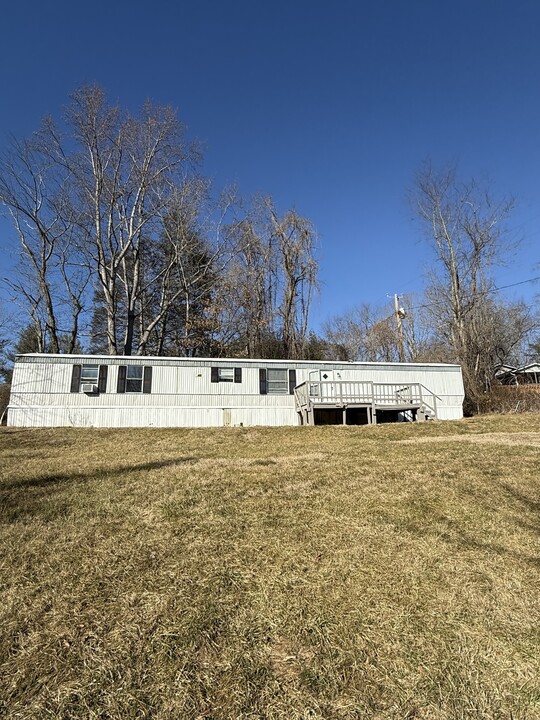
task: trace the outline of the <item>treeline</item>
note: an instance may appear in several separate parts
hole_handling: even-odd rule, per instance
[[[511,255],[512,242],[509,222],[514,205],[511,199],[497,200],[475,182],[462,182],[453,169],[437,170],[426,164],[415,178],[409,200],[423,238],[432,248],[432,261],[424,294],[400,298],[401,308],[363,305],[327,320],[319,337],[309,327],[309,313],[318,282],[315,227],[293,209],[280,213],[269,195],[244,200],[234,189],[222,192],[218,199],[201,171],[201,152],[197,144],[187,140],[185,128],[171,109],[146,104],[137,116],[109,103],[100,87],[83,87],[74,93],[59,124],[49,117],[28,140],[14,141],[0,159],[0,202],[11,218],[20,242],[20,264],[7,283],[30,321],[16,342],[7,344],[13,352],[89,352],[132,355],[223,356],[383,361],[456,362],[463,366],[468,410],[478,410],[492,385],[495,369],[500,363],[521,363],[538,352],[536,313],[524,303],[506,303],[495,293],[492,266]]]
[[[317,282],[314,227],[294,210],[279,213],[270,197],[255,198],[246,203],[232,190],[213,201],[208,180],[200,174],[200,150],[186,139],[185,129],[172,109],[145,105],[137,117],[108,104],[101,88],[84,87],[73,94],[60,128],[50,117],[30,139],[14,142],[0,163],[0,200],[12,218],[21,246],[21,262],[9,285],[29,316],[38,351],[72,353],[82,346],[91,351],[113,354],[208,355],[238,354],[253,357],[263,354],[293,358],[302,357],[307,336],[310,305]]]
[[[342,357],[368,360],[397,361],[402,357],[412,362],[455,362],[462,366],[466,396],[465,411],[477,412],[491,405],[488,398],[495,380],[496,368],[505,363],[518,365],[539,357],[538,333],[540,318],[536,309],[522,301],[508,302],[497,291],[492,273],[495,265],[509,261],[516,246],[510,222],[515,203],[512,198],[496,199],[486,187],[473,180],[464,183],[453,168],[440,170],[426,163],[417,175],[409,196],[410,204],[424,240],[430,245],[432,261],[428,270],[426,287],[422,295],[404,297],[399,319],[386,308],[375,308],[365,305],[326,322],[326,337],[342,351]]]

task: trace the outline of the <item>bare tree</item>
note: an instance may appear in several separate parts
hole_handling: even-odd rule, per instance
[[[150,274],[152,282],[146,285],[145,296],[141,312],[140,347],[146,348],[154,334],[158,354],[172,352],[181,355],[210,354],[213,350],[213,336],[217,325],[216,298],[220,285],[219,279],[228,261],[224,245],[219,237],[213,245],[208,238],[207,227],[201,224],[201,210],[207,202],[207,183],[198,177],[178,188],[176,194],[171,200],[168,212],[164,219],[160,240],[152,246],[153,258],[147,265],[154,270]]]
[[[335,349],[337,358],[352,361],[388,362],[397,362],[400,358],[400,342],[394,316],[389,306],[375,308],[367,303],[346,312],[342,315],[331,318],[324,325],[325,338]]]
[[[172,109],[145,105],[139,117],[133,117],[107,104],[103,91],[95,87],[83,87],[74,94],[67,113],[68,124],[80,151],[69,155],[55,130],[51,127],[51,136],[56,138],[55,160],[66,165],[75,181],[76,195],[86,219],[86,251],[97,276],[106,311],[108,348],[110,353],[131,354],[134,349],[137,318],[141,311],[140,304],[147,288],[157,283],[167,284],[175,258],[167,257],[163,266],[152,268],[143,265],[146,246],[156,241],[161,231],[172,200],[187,181],[197,158],[195,148],[186,144],[183,139],[183,128]],[[160,321],[176,298],[165,294],[156,316],[148,317],[147,322],[141,329],[137,351],[143,353],[151,331]],[[124,309],[123,328],[118,327],[118,309],[120,302]]]
[[[269,198],[266,202],[271,222],[272,233],[275,237],[275,244],[278,256],[278,275],[281,299],[278,309],[281,326],[282,339],[285,356],[289,358],[303,358],[308,333],[309,312],[313,295],[317,288],[318,263],[315,259],[315,233],[313,225],[308,219],[299,216],[295,210],[289,210],[280,218]]]
[[[323,327],[325,340],[329,349],[333,349],[333,358],[351,361],[386,362],[402,362],[402,342],[403,346],[404,361],[411,362],[448,361],[449,353],[446,345],[443,354],[438,338],[435,337],[425,310],[425,297],[407,294],[400,296],[400,305],[404,312],[401,324],[401,335],[396,320],[395,313],[390,302],[380,306],[374,306],[366,303],[348,310],[344,313],[330,318],[325,322]]]
[[[236,308],[235,318],[238,328],[237,343],[248,357],[276,357],[295,358],[303,356],[308,336],[308,324],[311,301],[317,286],[318,265],[315,259],[315,232],[311,222],[291,209],[282,216],[278,214],[271,198],[255,197],[245,210],[241,201],[236,204],[233,222],[229,226],[231,257],[226,280],[229,299]]]
[[[332,351],[333,359],[352,362],[363,359],[366,329],[365,315],[368,309],[364,305],[347,311],[340,315],[336,315],[326,320],[323,326],[323,336]]]
[[[254,200],[246,211],[233,193],[225,194],[219,209],[211,204],[208,182],[197,174],[198,149],[186,141],[184,128],[172,110],[147,104],[136,117],[109,103],[99,87],[82,87],[73,94],[61,125],[48,118],[31,140],[15,145],[12,154],[3,158],[0,168],[0,199],[13,219],[23,252],[21,275],[10,284],[23,299],[39,339],[39,348],[58,352],[64,347],[74,350],[88,306],[93,301],[91,348],[113,354],[228,352],[238,349],[248,355],[300,357],[305,349],[310,305],[317,281],[317,264],[314,258],[315,232],[311,223],[291,209],[281,217],[268,197]]]
[[[266,348],[269,337],[273,337],[275,332],[277,261],[273,235],[268,233],[265,203],[256,198],[247,211],[242,213],[242,207],[235,207],[235,216],[228,228],[228,234],[231,241],[231,260],[226,281],[229,299],[235,307],[239,342],[244,345],[243,352],[251,358],[269,354]]]
[[[21,258],[16,276],[6,282],[24,302],[24,307],[35,329],[39,350],[64,351],[73,352],[78,338],[80,317],[84,309],[84,298],[89,279],[89,271],[85,266],[78,248],[79,231],[78,220],[67,206],[66,200],[70,178],[67,170],[51,161],[43,132],[24,142],[13,141],[10,148],[0,159],[0,201],[13,222],[21,245]]]
[[[486,349],[478,340],[490,306],[486,301],[493,288],[491,268],[507,251],[510,245],[507,222],[514,205],[513,199],[494,200],[490,194],[473,180],[467,183],[460,182],[453,169],[438,172],[428,164],[417,174],[412,201],[418,217],[423,224],[425,235],[434,252],[434,261],[427,290],[429,312],[436,333],[447,341],[453,352],[455,360],[462,365],[467,397],[472,401],[485,387],[490,370]]]
[[[177,198],[180,188],[192,180],[192,169],[198,153],[184,143],[182,126],[171,109],[145,105],[139,117],[133,117],[107,104],[103,91],[95,87],[84,87],[74,93],[66,114],[66,130],[63,135],[49,118],[29,142],[14,143],[13,151],[4,157],[0,169],[0,199],[11,215],[23,250],[23,279],[10,284],[23,297],[43,347],[48,346],[54,353],[60,350],[59,305],[70,307],[72,320],[70,348],[75,346],[89,276],[96,285],[96,297],[103,302],[107,326],[107,348],[111,354],[143,352],[149,335],[176,299],[175,295],[165,294],[156,315],[147,315],[147,324],[140,330],[136,345],[136,321],[142,317],[141,306],[148,286],[166,285],[176,259],[169,255],[159,267],[142,264],[151,254],[150,247],[162,231],[164,218],[169,212],[171,198]],[[65,287],[60,295],[59,284]]]

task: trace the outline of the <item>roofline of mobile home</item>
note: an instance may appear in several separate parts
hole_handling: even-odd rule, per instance
[[[56,358],[87,361],[91,360],[128,362],[135,361],[148,364],[154,361],[174,364],[187,362],[191,364],[199,362],[204,364],[219,363],[230,363],[260,365],[261,363],[281,365],[285,364],[300,365],[324,365],[347,366],[388,366],[399,367],[408,366],[412,367],[461,368],[459,364],[451,363],[398,362],[390,361],[346,361],[324,360],[306,360],[233,357],[221,358],[175,356],[129,355],[87,354],[83,353],[71,354],[35,353],[23,353],[15,356],[15,360],[26,358],[33,358],[52,359]]]

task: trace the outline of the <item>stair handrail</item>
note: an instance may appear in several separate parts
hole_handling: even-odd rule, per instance
[[[425,399],[424,395],[422,393],[422,404],[432,411],[433,414],[436,419],[438,418],[437,404],[437,400],[442,402],[442,398],[436,394],[424,385],[421,383],[419,383],[420,388],[427,392],[432,398],[432,404],[428,403]]]
[[[310,406],[310,398],[306,380],[304,382],[294,388],[294,394],[297,407],[301,408]]]

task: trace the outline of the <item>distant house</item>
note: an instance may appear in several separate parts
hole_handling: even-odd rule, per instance
[[[540,363],[531,363],[518,368],[507,365],[501,365],[497,370],[495,374],[496,379],[503,385],[540,385]]]
[[[448,364],[311,362],[307,361],[248,359],[210,359],[167,357],[145,357],[27,354],[15,359],[7,423],[12,426],[161,427],[177,427],[348,424],[364,424],[404,420],[461,419],[464,393],[460,366]]]

